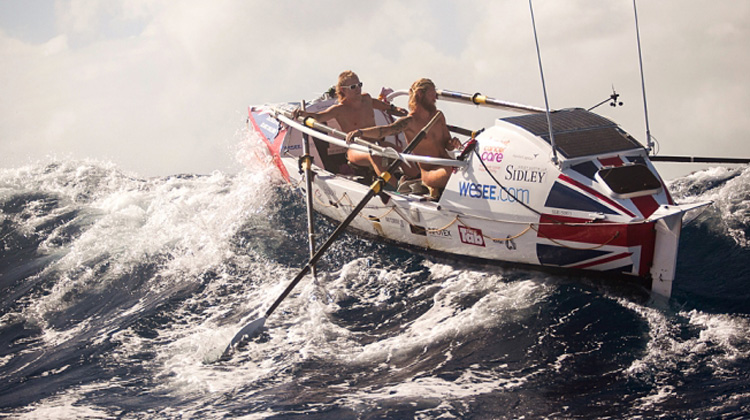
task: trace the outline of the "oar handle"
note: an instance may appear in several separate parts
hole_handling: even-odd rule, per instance
[[[332,134],[345,140],[348,134],[318,122],[313,117],[307,117],[301,122],[306,126],[322,131],[328,134]],[[392,158],[402,159],[396,152],[396,157],[387,149],[395,150],[387,147],[383,147],[372,142],[363,139],[359,137],[353,137],[353,143],[364,146],[382,155],[388,155]]]
[[[457,126],[451,125],[447,125],[449,131],[462,135],[474,138],[480,133],[485,130],[483,128],[479,130],[472,130],[465,128]]]

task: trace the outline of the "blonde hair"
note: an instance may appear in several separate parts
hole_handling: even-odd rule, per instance
[[[409,100],[408,105],[410,110],[414,110],[421,101],[425,91],[431,87],[435,90],[435,86],[434,82],[427,78],[421,78],[412,84],[409,90]]]
[[[339,100],[342,100],[345,96],[341,88],[343,81],[351,78],[355,78],[359,79],[356,73],[350,70],[346,70],[339,74],[338,79],[335,90],[337,96]]]

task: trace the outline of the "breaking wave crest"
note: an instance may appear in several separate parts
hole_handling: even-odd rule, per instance
[[[713,201],[713,205],[708,209],[709,217],[703,218],[703,222],[719,235],[730,237],[739,245],[745,248],[750,247],[750,168],[746,167],[733,168],[715,167],[703,171],[699,171],[673,181],[669,185],[670,190],[678,201],[683,202],[703,201],[708,200]]]

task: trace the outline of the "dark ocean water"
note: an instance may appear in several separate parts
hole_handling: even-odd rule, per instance
[[[97,162],[59,161],[0,172],[0,417],[27,419],[47,418],[134,419],[168,418],[447,419],[612,417],[617,418],[740,418],[750,411],[750,168],[713,168],[672,181],[670,188],[679,202],[710,199],[716,203],[703,213],[693,214],[683,233],[672,300],[657,299],[635,284],[544,273],[535,270],[448,261],[345,234],[323,259],[318,280],[305,279],[267,322],[265,333],[223,361],[219,356],[238,329],[268,307],[307,260],[304,201],[259,164],[240,173],[141,179],[125,174],[112,165]],[[319,218],[317,229],[327,236],[335,226]]]

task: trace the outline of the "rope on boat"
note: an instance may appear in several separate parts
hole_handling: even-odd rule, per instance
[[[326,203],[321,200],[316,196],[314,196],[315,200],[323,207],[329,208],[333,207],[338,208],[342,201],[346,198],[350,206],[352,205],[352,202],[345,191],[342,196],[335,202],[328,201],[330,202]],[[376,216],[366,216],[360,213],[360,217],[361,217],[369,221],[373,221],[381,219],[393,212],[397,208],[394,206],[390,206],[382,215]],[[402,218],[404,217],[400,215]]]
[[[601,244],[590,247],[575,247],[564,244],[543,234],[536,228],[530,225],[532,229],[536,231],[538,235],[562,247],[575,250],[595,250],[603,247],[607,245],[613,241],[619,236],[620,232],[615,232],[613,236],[607,241]]]
[[[529,224],[524,230],[519,233],[515,235],[504,238],[495,238],[486,234],[482,233],[482,236],[492,241],[497,242],[505,242],[513,240],[518,238],[526,234],[529,230],[533,229],[532,224]],[[440,228],[431,229],[429,228],[424,229],[428,232],[438,232],[445,231],[453,225],[459,222],[462,226],[474,229],[465,222],[457,215],[451,222],[444,226]],[[403,215],[400,216],[403,218]]]
[[[440,232],[446,230],[459,221],[460,221],[459,216],[455,216],[455,218],[450,223],[443,227],[434,229],[428,228],[425,229],[426,232]]]
[[[576,250],[595,250],[606,246],[619,237],[620,232],[615,232],[613,236],[610,239],[603,243],[592,247],[575,247],[560,242],[541,233],[538,228],[544,225],[559,225],[556,223],[537,223],[538,227],[534,227],[535,223],[528,223],[527,227],[518,234],[501,238],[496,238],[482,233],[482,236],[494,242],[508,242],[519,238],[527,234],[530,230],[534,230],[538,235],[564,248]],[[459,221],[462,226],[474,229],[457,215],[450,223],[440,228],[430,229],[431,228],[424,229],[428,232],[440,232],[448,229]],[[397,214],[408,223],[409,223],[400,212],[396,211]],[[395,206],[393,206],[386,214],[390,213],[391,211],[395,210]],[[584,224],[576,224],[579,225],[586,225]]]
[[[351,199],[349,197],[345,191],[342,196],[336,201],[332,203],[329,199],[329,204],[326,204],[316,197],[316,200],[321,203],[324,207],[338,207],[341,202],[342,202],[344,198],[346,198],[350,207],[352,207],[353,203]]]
[[[483,233],[482,236],[494,242],[507,242],[519,238],[529,232],[529,230],[533,230],[542,237],[562,247],[578,250],[592,250],[600,248],[607,245],[617,238],[620,233],[616,232],[609,240],[599,245],[592,247],[575,247],[561,243],[541,233],[538,228],[542,226],[557,226],[561,225],[570,226],[590,226],[592,222],[578,223],[555,222],[553,223],[532,223],[509,221],[502,222],[500,223],[515,224],[527,224],[526,228],[519,233],[505,238],[496,238]],[[405,222],[412,224],[397,208],[394,204],[391,206],[387,206],[387,210],[382,214],[378,216],[367,216],[360,214],[361,217],[369,221],[380,220],[395,211]],[[474,229],[461,218],[461,216],[456,215],[453,220],[443,227],[437,228],[426,228],[425,231],[430,232],[439,232],[447,230],[459,221],[462,226]],[[351,200],[346,192],[336,201],[334,202],[325,203],[316,196],[314,196],[315,200],[323,207],[338,207],[346,198],[350,205],[352,204]],[[606,226],[611,227],[619,225],[629,225],[622,223],[613,223]],[[485,219],[487,220],[496,221],[492,219]],[[476,216],[469,216],[476,218]]]
[[[528,233],[530,230],[534,230],[540,236],[564,248],[576,250],[595,250],[604,247],[616,239],[620,234],[619,232],[615,232],[612,238],[601,244],[590,247],[575,247],[562,243],[543,234],[539,231],[538,227],[534,227],[534,223],[529,223],[527,227],[518,234],[501,238],[496,238],[486,234],[482,233],[482,236],[487,239],[494,242],[507,242],[512,241],[521,237]],[[426,229],[427,232],[438,232],[446,230],[458,222],[460,222],[462,226],[474,229],[464,221],[460,219],[460,216],[456,216],[450,223],[443,227],[435,229]],[[554,223],[549,224],[536,224],[539,225],[557,225]],[[399,212],[398,214],[403,218],[403,216]]]
[[[533,229],[533,224],[529,223],[527,227],[524,230],[517,234],[512,236],[508,236],[505,238],[495,238],[486,234],[482,233],[482,236],[494,242],[507,242],[519,238],[529,232],[528,231]],[[463,226],[474,229],[470,226],[466,224],[462,219],[461,221],[459,216],[456,216],[456,220],[460,221]]]
[[[576,247],[565,244],[547,236],[540,232],[539,228],[543,226],[590,226],[592,222],[576,223],[572,223],[557,221],[550,223],[534,223],[510,221],[502,222],[500,223],[517,224],[526,224],[527,226],[522,231],[517,234],[502,238],[496,238],[486,234],[482,233],[483,237],[494,242],[507,242],[520,238],[526,234],[531,230],[535,231],[539,236],[544,238],[559,246],[569,249],[578,250],[595,250],[603,247],[609,244],[620,236],[620,232],[615,232],[611,238],[604,243],[590,247]],[[360,216],[366,220],[373,221],[380,220],[395,211],[405,222],[412,224],[410,220],[398,211],[397,206],[391,205],[382,215],[376,216],[366,216],[360,213]],[[447,230],[455,224],[458,223],[465,227],[475,229],[464,221],[459,215],[456,215],[453,220],[443,227],[437,228],[425,228],[425,231],[433,233]],[[323,207],[338,207],[346,198],[351,207],[352,201],[345,191],[340,198],[334,202],[325,203],[314,195],[315,200]],[[541,216],[539,212],[517,200],[516,201]],[[504,186],[499,183],[489,171],[487,171],[493,179],[501,188],[505,190]],[[611,227],[619,225],[630,225],[625,223],[613,223],[606,226]],[[497,220],[473,216],[469,216],[471,217],[489,220],[497,222]],[[506,190],[508,194],[512,193]],[[302,183],[300,182],[297,187]]]
[[[346,192],[343,193],[343,194],[337,201],[333,202],[329,201],[328,203],[323,202],[317,195],[313,195],[314,199],[318,203],[323,207],[328,207],[326,208],[334,207],[338,207],[341,202],[346,198],[348,200],[350,207],[353,204],[351,200],[348,196]],[[301,183],[300,181],[297,186],[294,188],[298,188]]]
[[[370,221],[376,221],[381,219],[385,217],[392,212],[394,212],[396,207],[395,206],[391,206],[389,210],[386,211],[386,212],[379,216],[362,216],[366,219]],[[402,218],[404,217],[399,214]]]

